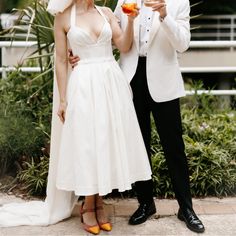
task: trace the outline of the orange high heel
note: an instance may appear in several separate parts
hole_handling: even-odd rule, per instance
[[[93,226],[88,225],[84,222],[83,218],[83,214],[87,213],[88,212],[95,212],[95,209],[83,209],[84,203],[84,201],[81,206],[80,212],[81,216],[81,222],[83,225],[84,230],[95,235],[98,235],[100,232],[100,226],[98,224]]]
[[[99,222],[97,218],[98,224],[100,228],[101,229],[105,231],[111,231],[112,230],[112,226],[110,222]],[[96,211],[99,210],[104,210],[103,206],[98,206],[97,208],[96,206]]]

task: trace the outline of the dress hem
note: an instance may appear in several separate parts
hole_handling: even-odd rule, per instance
[[[64,183],[61,182],[56,184],[57,189],[65,191],[72,191],[74,192],[76,196],[88,196],[98,194],[101,196],[104,196],[112,192],[112,190],[118,189],[119,192],[122,192],[133,189],[132,188],[132,184],[133,184],[138,181],[147,181],[151,179],[151,177],[149,178],[138,178],[133,181],[123,184],[117,184],[113,186],[106,188],[102,188],[105,190],[103,191],[102,192],[100,187],[99,191],[97,187],[93,187],[89,188],[88,187],[84,188],[80,188],[79,191],[77,188],[71,187],[65,187]]]

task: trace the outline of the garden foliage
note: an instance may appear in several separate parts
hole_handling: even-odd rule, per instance
[[[221,196],[234,195],[236,192],[236,125],[236,112],[232,110],[219,110],[215,106],[211,108],[212,104],[208,104],[204,109],[200,106],[188,107],[185,102],[182,106],[182,119],[185,145],[186,149],[186,153],[188,160],[190,175],[190,183],[193,196],[207,196],[212,195]],[[153,163],[153,175],[155,187],[155,191],[158,196],[174,196],[167,168],[158,136],[154,128],[152,131],[152,147],[153,155],[152,159]],[[207,96],[203,95],[205,102],[212,99]],[[189,101],[194,100],[194,98],[188,98]]]

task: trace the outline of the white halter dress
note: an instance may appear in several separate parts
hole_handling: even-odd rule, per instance
[[[95,7],[104,19],[104,26],[97,40],[93,40],[87,32],[75,25],[76,17],[75,7],[72,7],[71,18],[71,28],[68,34],[68,38],[74,54],[79,55],[81,59],[77,66],[72,72],[69,78],[67,90],[68,105],[66,113],[66,120],[63,126],[57,115],[57,111],[59,104],[59,98],[57,82],[54,77],[52,122],[50,158],[46,201],[31,201],[24,203],[11,203],[5,204],[0,200],[4,205],[0,207],[0,227],[7,227],[25,225],[39,225],[44,226],[56,223],[66,218],[70,217],[78,196],[98,193],[103,196],[115,189],[123,191],[131,188],[131,184],[140,180],[146,180],[151,178],[151,171],[132,101],[131,91],[128,83],[112,54],[111,40],[112,34],[110,26],[99,7]]]
[[[112,36],[110,25],[100,8],[95,7],[102,16],[104,20],[104,24],[97,40],[92,39],[90,35],[84,30],[76,25],[76,9],[74,4],[71,13],[71,27],[67,36],[74,55],[79,55],[80,59],[78,64],[72,72],[68,83],[67,96],[68,106],[66,112],[66,118],[62,130],[62,136],[59,157],[59,163],[56,183],[58,188],[67,191],[74,191],[76,195],[81,196],[96,194],[105,195],[115,189],[122,191],[131,189],[131,184],[137,181],[143,180],[147,180],[151,178],[151,172],[144,144],[139,127],[132,100],[131,90],[127,81],[118,64],[113,57],[111,40]]]

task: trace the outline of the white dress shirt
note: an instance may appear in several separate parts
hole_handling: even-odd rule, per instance
[[[148,42],[150,33],[150,29],[151,29],[154,12],[153,12],[151,7],[147,7],[143,5],[144,0],[143,2],[142,0],[142,6],[140,10],[140,18],[139,43],[139,56],[145,57],[147,54],[148,46]]]

